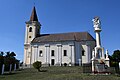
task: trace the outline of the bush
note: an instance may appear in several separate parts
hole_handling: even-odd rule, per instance
[[[42,66],[42,62],[38,61],[37,61],[33,63],[33,67],[38,70],[39,73],[40,71],[40,67]]]
[[[67,63],[64,63],[65,68],[67,65]]]

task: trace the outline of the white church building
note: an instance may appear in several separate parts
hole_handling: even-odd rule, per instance
[[[25,40],[24,47],[24,63],[27,67],[28,66],[32,64],[37,61],[41,61],[42,63],[42,65],[51,66],[61,66],[65,64],[67,64],[69,66],[79,65],[80,66],[85,63],[91,63],[92,53],[93,48],[94,50],[95,44],[95,39],[87,32],[76,32],[64,33],[48,34],[44,34],[40,33],[41,25],[41,24],[38,20],[38,19],[35,7],[33,7],[32,13],[29,21],[26,22]]]

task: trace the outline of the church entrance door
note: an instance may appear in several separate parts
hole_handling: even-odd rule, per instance
[[[51,59],[51,65],[54,65],[55,64],[55,60],[53,59]]]

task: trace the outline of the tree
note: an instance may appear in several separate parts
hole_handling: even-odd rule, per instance
[[[120,50],[115,50],[111,56],[109,56],[110,62],[110,66],[113,67],[118,67],[118,63],[120,62]]]
[[[113,60],[119,59],[117,60],[120,61],[120,50],[115,50],[112,56]]]
[[[117,74],[119,72],[119,68],[120,56],[120,50],[115,50],[112,56],[112,64],[115,68]]]
[[[33,67],[38,70],[39,73],[40,71],[40,67],[42,66],[42,62],[41,61],[37,61],[33,63]]]
[[[17,55],[13,52],[6,52],[5,59],[4,58],[5,70],[9,71],[7,70],[9,70],[10,74],[11,72],[14,68],[14,64],[15,65],[17,60],[16,60],[15,56]]]
[[[4,59],[4,55],[3,57],[4,53],[5,52],[0,52],[0,63],[2,63],[3,65]]]
[[[5,69],[4,67],[5,71],[9,71],[11,73],[12,70],[15,69],[17,68],[15,67],[19,68],[19,60],[18,60],[14,57],[17,55],[13,52],[6,52],[6,55],[5,53],[1,51],[0,54],[0,74],[1,72],[3,63],[5,65]],[[5,55],[4,56],[4,54],[5,54]]]
[[[3,56],[4,54],[5,53],[1,51],[0,54],[0,56]]]
[[[11,57],[15,57],[17,55],[13,52],[11,52],[10,55]]]

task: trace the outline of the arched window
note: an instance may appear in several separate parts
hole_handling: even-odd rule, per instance
[[[39,52],[39,57],[42,57],[43,55],[43,53],[41,49]]]
[[[86,51],[82,50],[82,56],[85,56],[85,52]]]
[[[30,27],[29,30],[29,32],[32,32],[32,27]]]

